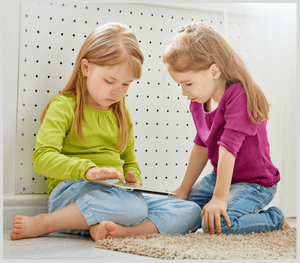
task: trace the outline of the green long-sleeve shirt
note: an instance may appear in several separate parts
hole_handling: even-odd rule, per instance
[[[56,185],[65,180],[72,180],[76,181],[80,179],[88,181],[85,177],[85,172],[90,168],[94,166],[111,168],[112,167],[122,173],[126,179],[127,171],[132,170],[137,178],[142,181],[141,173],[136,160],[134,149],[134,136],[132,130],[129,142],[125,150],[121,155],[117,148],[117,143],[119,130],[116,117],[111,109],[107,111],[96,109],[85,104],[84,112],[86,120],[90,127],[83,125],[83,134],[86,140],[79,142],[70,139],[70,131],[73,121],[76,98],[70,98],[62,95],[58,95],[52,100],[36,137],[36,145],[33,157],[34,168],[37,173],[47,177],[48,194],[50,194]],[[128,106],[126,105],[128,112],[129,112]]]

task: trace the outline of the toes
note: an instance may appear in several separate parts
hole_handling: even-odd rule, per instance
[[[18,229],[14,228],[12,231],[12,233],[16,234],[20,234],[21,233],[20,229]]]
[[[21,226],[22,225],[22,221],[17,221],[17,220],[13,222],[13,226],[16,227],[17,226]]]
[[[17,239],[16,235],[12,233],[11,232],[10,236],[12,240],[13,240]]]
[[[11,233],[10,236],[11,239],[14,240],[20,239],[19,236],[20,236],[20,232],[19,231],[14,229]]]
[[[21,224],[22,222],[22,218],[18,217],[15,217],[13,220],[13,225],[16,224]]]
[[[22,225],[21,224],[17,224],[13,227],[17,229],[22,229]]]

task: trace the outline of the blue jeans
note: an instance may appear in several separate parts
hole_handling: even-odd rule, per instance
[[[160,233],[171,234],[186,234],[190,232],[194,232],[200,227],[201,215],[201,210],[198,205],[193,202],[178,199],[153,196],[146,196],[134,191],[128,191],[108,186],[86,181],[80,179],[79,181],[63,181],[54,188],[49,197],[48,204],[48,209],[49,213],[53,212],[75,202],[87,220],[88,225],[100,224],[103,221],[110,221],[127,226],[131,226],[139,224],[148,218],[154,223]],[[89,230],[78,230],[71,229],[64,231],[60,231],[61,233],[89,235]]]
[[[223,216],[221,216],[221,226],[223,234],[245,234],[254,232],[256,233],[277,230],[282,228],[284,221],[284,217],[280,209],[276,207],[271,207],[266,210],[261,210],[271,202],[277,190],[277,185],[270,187],[264,187],[255,183],[237,183],[231,185],[229,196],[227,203],[227,213],[230,219],[231,227],[228,227],[226,222]],[[198,204],[201,209],[211,200],[216,182],[216,174],[213,172],[195,183],[189,194],[188,200],[192,201]],[[201,225],[204,232],[206,232],[204,225],[204,220],[202,220]]]

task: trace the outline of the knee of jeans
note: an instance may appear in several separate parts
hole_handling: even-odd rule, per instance
[[[124,200],[123,213],[130,216],[133,220],[135,222],[140,222],[147,218],[148,216],[148,206],[146,201],[142,195],[140,194],[133,194],[128,200]]]
[[[188,202],[187,206],[189,206],[188,212],[189,216],[190,217],[196,219],[198,221],[202,220],[201,219],[201,209],[199,205],[193,202]]]

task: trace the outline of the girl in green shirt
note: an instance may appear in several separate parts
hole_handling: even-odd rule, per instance
[[[140,50],[135,35],[126,26],[116,23],[109,23],[95,29],[87,38],[79,51],[71,78],[65,87],[60,93],[50,100],[41,117],[41,124],[36,140],[36,145],[33,160],[35,171],[40,174],[47,177],[47,182],[49,198],[48,205],[49,213],[30,217],[17,215],[14,219],[11,238],[15,240],[24,238],[41,236],[56,231],[72,234],[90,234],[95,241],[106,238],[121,237],[151,233],[184,234],[198,230],[200,223],[200,208],[195,203],[178,199],[174,199],[144,196],[140,193],[121,190],[93,182],[95,180],[119,179],[123,183],[128,182],[142,184],[141,172],[136,161],[134,150],[134,138],[131,117],[125,101],[125,96],[131,82],[140,78],[144,58]]]

